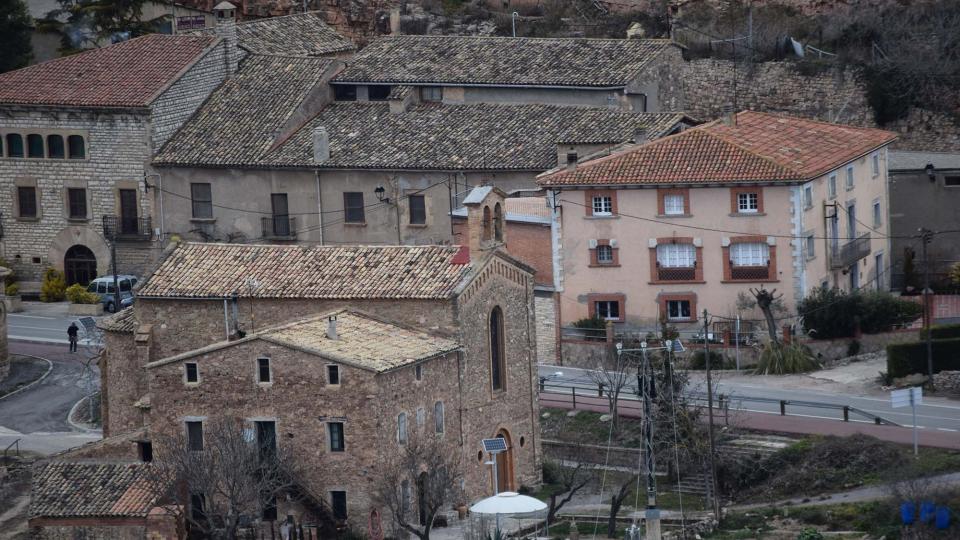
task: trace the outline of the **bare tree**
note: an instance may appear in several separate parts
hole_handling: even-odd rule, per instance
[[[435,517],[445,506],[453,503],[460,495],[460,481],[462,476],[459,456],[453,447],[431,434],[412,432],[398,456],[392,456],[385,464],[373,495],[374,501],[390,511],[397,526],[401,529],[416,536],[422,540],[429,540]],[[416,498],[417,512],[411,507]]]
[[[756,301],[757,306],[762,312],[766,321],[770,339],[772,343],[778,343],[777,331],[775,319],[773,313],[774,307],[783,295],[776,295],[776,289],[769,291],[762,287],[758,289],[751,288],[750,291],[753,295]]]
[[[602,394],[607,399],[611,418],[611,426],[614,434],[618,434],[620,425],[619,419],[618,408],[619,397],[621,392],[628,382],[628,376],[624,367],[625,363],[620,358],[616,358],[613,363],[612,367],[603,362],[601,362],[597,369],[589,372],[591,378]]]
[[[617,526],[616,519],[626,497],[630,494],[632,486],[636,485],[639,475],[637,474],[632,474],[625,479],[621,484],[617,492],[611,497],[610,512],[608,516],[607,533],[607,538],[616,538],[616,532]]]
[[[276,447],[276,438],[260,437],[241,421],[224,419],[204,423],[202,449],[196,445],[192,447],[184,434],[156,436],[157,449],[149,478],[152,491],[167,511],[176,514],[179,523],[189,523],[190,529],[211,538],[236,539],[241,527],[260,519],[266,509],[275,508],[278,495],[303,493],[303,488],[295,479],[302,477],[286,447]]]
[[[543,476],[547,476],[547,469],[550,473],[550,483],[555,487],[549,496],[547,523],[553,523],[558,513],[563,506],[571,501],[573,497],[589,483],[591,478],[591,470],[584,465],[583,446],[579,441],[571,445],[564,454],[565,461],[547,461],[544,465],[545,472]]]

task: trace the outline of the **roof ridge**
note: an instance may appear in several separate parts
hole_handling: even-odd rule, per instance
[[[385,40],[414,39],[459,39],[482,40],[515,40],[565,42],[582,41],[605,42],[625,42],[648,43],[652,42],[669,44],[674,42],[671,38],[644,38],[640,39],[610,38],[568,37],[539,37],[517,36],[499,36],[495,35],[489,36],[467,35],[417,35],[405,34],[403,35],[388,35],[379,37],[376,41]]]
[[[278,19],[283,19],[297,17],[302,17],[308,15],[313,15],[325,25],[329,26],[323,18],[319,16],[322,12],[319,10],[310,10],[310,11],[265,17],[243,21],[237,24],[237,26],[245,26],[251,24],[256,24]]]

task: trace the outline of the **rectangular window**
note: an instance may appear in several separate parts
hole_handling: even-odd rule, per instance
[[[363,192],[344,192],[344,202],[345,216],[344,221],[347,223],[365,223],[364,204]]]
[[[661,244],[657,246],[657,261],[660,266],[672,268],[691,268],[695,267],[696,261],[696,247],[692,244],[680,243],[682,244]]]
[[[882,253],[877,253],[875,257],[876,287],[878,291],[884,289],[884,281],[885,273],[884,262]]]
[[[576,152],[567,152],[566,155],[566,161],[567,165],[573,165],[577,163],[578,161],[578,153]]]
[[[345,452],[344,424],[341,422],[327,422],[328,430],[329,450],[332,452]]]
[[[24,157],[24,147],[22,135],[14,133],[6,134],[7,150],[7,157],[16,158],[20,158]]]
[[[609,245],[598,245],[596,249],[596,258],[598,264],[612,264],[614,261],[613,252],[613,248]]]
[[[769,247],[766,243],[752,242],[747,243],[738,243],[730,245],[730,258],[733,266],[766,266],[769,261]]]
[[[68,188],[67,192],[68,196],[69,215],[70,219],[87,219],[87,205],[86,190],[82,188]]]
[[[400,413],[397,418],[397,439],[400,444],[405,444],[407,441],[407,417],[405,413]]]
[[[389,97],[392,87],[388,85],[372,85],[367,87],[368,89],[368,101],[386,101]]]
[[[422,379],[422,374],[423,370],[422,368],[422,364],[417,364],[415,367],[415,380],[417,381],[421,381]]]
[[[877,177],[880,173],[880,166],[879,153],[874,153],[871,157],[871,168],[873,177]]]
[[[620,311],[620,305],[619,301],[595,301],[594,304],[596,317],[605,320],[619,320],[621,316]]]
[[[666,215],[681,215],[685,214],[685,201],[683,195],[664,195],[664,211]]]
[[[412,195],[408,197],[409,203],[409,223],[412,225],[422,225],[426,224],[425,196],[421,195]]]
[[[873,201],[873,224],[874,228],[880,227],[882,224],[882,217],[881,206],[880,201]]]
[[[338,84],[333,86],[334,92],[334,97],[336,101],[357,101],[357,89],[355,85],[342,85]]]
[[[270,383],[271,381],[270,358],[258,358],[257,362],[258,370],[258,383]]]
[[[594,196],[592,200],[593,216],[612,216],[612,196]]]
[[[806,256],[809,260],[815,257],[815,235],[811,234],[805,237],[805,246]]]
[[[667,315],[668,320],[689,320],[691,317],[691,306],[689,300],[670,300],[666,301]]]
[[[203,429],[201,421],[187,421],[186,424],[188,449],[192,451],[203,451]]]
[[[853,166],[848,166],[846,169],[846,189],[848,190],[853,189],[854,185],[854,170]]]
[[[199,379],[198,366],[196,362],[187,362],[184,364],[185,374],[185,379],[187,383],[198,383]]]
[[[737,209],[739,213],[757,213],[759,210],[759,193],[739,193],[737,201],[738,206]]]
[[[436,401],[434,410],[435,422],[435,431],[438,435],[444,432],[444,406],[442,401]]]
[[[27,137],[27,142],[28,158],[43,158],[45,154],[44,151],[44,139],[42,135],[34,134],[29,134]]]
[[[426,86],[421,88],[421,100],[424,102],[441,102],[443,98],[443,91],[442,87]]]
[[[947,187],[960,187],[960,176],[944,176],[944,185]]]
[[[288,205],[288,197],[286,193],[273,193],[271,196],[271,207],[272,215],[268,225],[264,228],[270,228],[264,233],[268,236],[278,237],[282,238],[291,236],[292,231]]]
[[[65,146],[63,136],[54,134],[54,135],[47,135],[47,149],[48,157],[52,159],[65,159]]]
[[[330,494],[331,498],[331,502],[334,518],[341,521],[347,519],[347,508],[346,491],[331,491]]]
[[[153,461],[153,456],[152,441],[138,441],[137,443],[140,460],[142,462],[148,463]]]
[[[192,217],[196,219],[213,219],[211,183],[191,183],[191,193]]]
[[[257,442],[261,460],[263,460],[276,455],[277,446],[276,435],[276,423],[273,421],[254,421]]]
[[[329,385],[340,385],[340,380],[339,365],[327,365],[327,381]]]
[[[806,185],[808,186],[804,186],[803,196],[804,202],[804,208],[808,209],[812,208],[813,204],[812,190],[812,186]]]
[[[847,233],[848,237],[848,241],[855,239],[857,234],[857,228],[856,207],[854,203],[848,203],[847,210],[847,223],[848,229]]]
[[[832,199],[836,197],[837,189],[836,183],[837,183],[837,174],[831,174],[828,179],[828,196]]]
[[[19,217],[24,218],[36,218],[38,213],[37,211],[36,188],[32,186],[20,186],[17,188],[18,194]]]

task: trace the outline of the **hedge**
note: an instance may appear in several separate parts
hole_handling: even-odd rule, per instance
[[[889,377],[898,378],[915,373],[927,374],[926,342],[920,342],[887,345],[887,373]],[[933,366],[934,373],[946,370],[960,370],[960,338],[932,340]]]
[[[937,325],[932,328],[932,339],[937,340],[960,338],[960,324],[949,324],[947,325]],[[927,330],[923,329],[920,333],[920,339],[925,341],[927,334]]]

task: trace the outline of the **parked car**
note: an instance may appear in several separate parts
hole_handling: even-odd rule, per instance
[[[116,298],[114,286],[114,275],[110,275],[97,278],[90,283],[87,288],[88,292],[97,293],[106,311],[111,312],[116,312]],[[138,277],[131,275],[117,275],[116,279],[119,286],[120,296],[120,309],[128,307],[132,305],[134,301],[133,287],[138,283]]]

